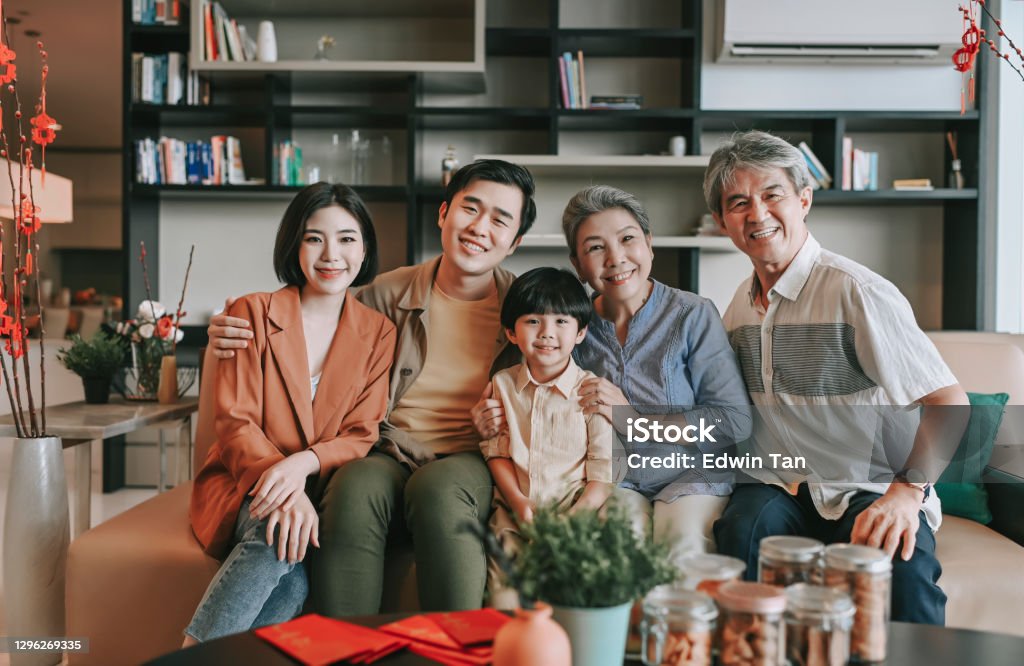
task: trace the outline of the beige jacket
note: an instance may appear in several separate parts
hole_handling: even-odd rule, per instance
[[[432,287],[440,262],[440,256],[417,265],[398,268],[377,277],[373,283],[361,289],[357,294],[360,301],[385,315],[395,324],[398,334],[387,409],[388,417],[380,425],[380,439],[378,448],[413,469],[434,459],[432,449],[390,423],[390,413],[419,375],[424,365],[428,341],[426,333]],[[501,332],[494,342],[494,352],[490,375],[520,362],[520,352]],[[499,267],[494,270],[499,302],[503,302],[515,275]]]

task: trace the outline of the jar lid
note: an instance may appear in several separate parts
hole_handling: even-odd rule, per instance
[[[760,543],[759,555],[778,561],[802,563],[811,562],[817,559],[825,548],[824,544],[816,539],[794,536],[772,536],[763,538]]]
[[[728,610],[752,613],[780,613],[785,610],[786,602],[786,597],[783,590],[776,586],[759,583],[740,581],[731,581],[721,586],[718,590],[716,598],[719,604]]]
[[[693,619],[707,623],[714,621],[718,615],[718,610],[714,601],[704,593],[684,589],[672,584],[656,587],[644,598],[643,607],[645,612],[656,614],[663,613],[677,615],[684,615]]]
[[[854,572],[882,573],[891,571],[892,567],[891,559],[880,549],[862,545],[846,544],[831,544],[825,548],[825,563],[827,568],[843,571]]]
[[[718,581],[732,580],[741,576],[747,567],[744,561],[734,557],[717,554],[696,553],[682,558],[678,564],[684,579],[699,582],[707,580]]]
[[[850,596],[842,591],[832,588],[804,583],[796,583],[785,588],[786,604],[786,613],[802,619],[806,618],[838,620],[852,617],[856,609]]]

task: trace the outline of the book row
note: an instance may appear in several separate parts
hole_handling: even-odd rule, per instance
[[[142,184],[165,185],[226,185],[255,184],[246,180],[239,138],[218,134],[207,141],[188,142],[168,137],[161,137],[157,140],[146,138],[135,142],[135,182]]]
[[[135,52],[131,55],[132,69],[132,83],[131,98],[133,103],[149,103],[161,105],[210,105],[211,91],[209,81],[200,77],[198,73],[187,69],[187,54],[176,52],[160,54],[148,54]]]
[[[229,17],[219,2],[210,2],[204,1],[202,6],[203,26],[202,46],[204,59],[211,61],[232,61],[239,62],[256,60],[256,41],[249,36],[245,27]]]
[[[181,20],[181,5],[180,0],[132,0],[131,6],[132,10],[132,21],[139,25],[179,25]]]

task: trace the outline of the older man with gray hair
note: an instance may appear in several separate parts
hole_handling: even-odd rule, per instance
[[[812,185],[801,151],[769,133],[754,131],[737,134],[713,153],[704,181],[704,196],[716,222],[753,264],[753,275],[740,285],[723,319],[754,405],[772,414],[760,424],[750,442],[751,453],[768,461],[770,453],[782,454],[777,460],[806,456],[810,470],[764,468],[749,471],[752,483],[739,483],[714,531],[719,551],[747,561],[747,578],[756,578],[760,540],[769,535],[811,536],[825,542],[853,542],[883,548],[893,560],[892,619],[943,625],[946,597],[936,584],[941,573],[933,533],[941,521],[939,502],[929,484],[942,470],[941,456],[935,456],[938,433],[962,432],[967,410],[940,410],[938,406],[968,404],[967,396],[918,325],[910,305],[893,284],[862,265],[822,248],[805,225],[812,203]],[[909,405],[924,406],[919,423],[915,420],[906,445],[910,452],[900,471],[880,479],[876,469],[851,458],[829,466],[855,449],[857,443],[842,441],[826,422],[840,411],[875,415],[887,409],[917,419]],[[882,420],[845,421],[850,430],[862,436],[870,459]]]

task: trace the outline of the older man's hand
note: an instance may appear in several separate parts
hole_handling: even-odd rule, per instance
[[[916,535],[920,522],[919,513],[922,506],[923,490],[904,483],[892,483],[888,491],[857,516],[851,535],[851,542],[883,549],[890,558],[894,557],[902,540],[901,558],[908,561],[913,555],[916,543]]]

